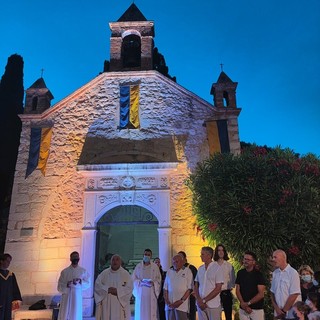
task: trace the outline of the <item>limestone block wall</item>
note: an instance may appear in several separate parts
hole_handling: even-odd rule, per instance
[[[208,245],[196,231],[196,220],[192,213],[192,195],[185,183],[190,173],[185,163],[180,165],[179,165],[177,174],[171,176],[171,207],[172,219],[171,223],[172,229],[172,250],[173,255],[180,251],[185,251],[189,262],[197,267],[202,264],[200,256],[201,247]]]
[[[193,264],[200,265],[199,252],[204,243],[196,234],[191,206],[191,196],[185,184],[185,180],[198,162],[206,158],[209,153],[204,120],[214,116],[214,111],[211,105],[153,70],[145,72],[119,72],[102,74],[42,114],[22,116],[23,126],[14,184],[5,251],[13,255],[12,268],[16,273],[23,294],[57,294],[56,285],[60,270],[68,265],[70,252],[76,250],[81,252],[81,242],[83,223],[85,178],[76,170],[86,138],[94,136],[103,139],[120,139],[141,140],[171,137],[174,143],[179,168],[171,177],[171,205],[172,251],[184,250]],[[49,159],[45,177],[37,169],[25,180],[25,175],[28,159],[30,130],[32,126],[53,126],[53,132]],[[119,85],[140,84],[140,130],[118,130],[119,120]]]

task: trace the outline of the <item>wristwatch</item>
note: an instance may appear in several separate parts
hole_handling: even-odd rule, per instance
[[[250,301],[247,303],[249,307],[251,305],[251,301]]]
[[[205,304],[206,304],[206,300],[204,299],[201,301]]]

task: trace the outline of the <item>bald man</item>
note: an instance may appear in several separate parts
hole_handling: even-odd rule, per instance
[[[130,299],[132,294],[133,286],[132,280],[130,274],[121,266],[122,260],[119,255],[116,254],[111,257],[111,266],[100,273],[96,280],[94,294],[97,308],[96,309],[96,320],[128,320],[131,318],[130,305]]]
[[[293,310],[293,306],[296,301],[300,301],[301,297],[300,280],[298,272],[287,263],[287,259],[286,254],[283,250],[276,250],[273,252],[272,259],[276,268],[273,273],[272,277],[271,290],[271,298],[274,309],[274,314],[275,318],[280,319],[284,318],[289,319],[294,319]]]
[[[172,258],[173,267],[168,270],[166,276],[164,284],[164,289],[165,311],[167,320],[188,320],[189,302],[189,298],[193,288],[193,277],[192,273],[190,269],[184,266],[184,261],[183,257],[179,253]]]

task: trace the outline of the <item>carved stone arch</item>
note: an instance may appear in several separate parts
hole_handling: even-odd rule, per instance
[[[117,206],[122,205],[118,202],[113,202],[108,204],[99,210],[96,214],[92,225],[96,226],[98,222],[106,213],[114,208],[119,207]],[[128,204],[128,203],[125,205],[135,205],[140,206],[146,209],[152,213],[157,219],[159,222],[159,212],[157,212],[156,208],[154,208],[141,201],[137,201],[134,203]]]
[[[124,31],[121,36],[123,40],[126,36],[131,35],[135,35],[141,38],[141,33],[138,31],[134,29],[131,29]]]

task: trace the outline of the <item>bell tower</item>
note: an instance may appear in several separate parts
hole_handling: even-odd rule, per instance
[[[226,74],[223,70],[220,74],[218,79],[216,83],[213,83],[210,94],[213,95],[214,101],[214,106],[218,108],[237,108],[236,97],[236,89],[238,84],[237,82],[233,82]]]
[[[151,70],[153,69],[152,56],[154,45],[154,21],[148,21],[133,2],[125,12],[118,20],[119,21],[109,23],[111,31],[110,46],[110,71],[130,71]]]
[[[54,98],[52,94],[45,84],[44,79],[41,77],[33,83],[31,87],[26,90],[25,106],[24,110],[24,114],[40,114],[49,108],[50,108],[51,104],[51,100]]]
[[[221,150],[224,142],[224,146],[227,153],[232,150],[232,154],[239,154],[241,150],[240,145],[238,122],[238,117],[242,109],[237,107],[236,94],[236,90],[238,83],[231,80],[223,70],[219,76],[217,82],[212,84],[210,94],[213,95],[215,114],[212,120],[206,123],[208,130],[208,139],[210,142],[210,134],[212,134],[210,127],[217,125],[219,133],[214,139],[218,136]],[[211,152],[218,150],[213,148]],[[216,142],[212,143],[216,145]]]

